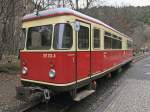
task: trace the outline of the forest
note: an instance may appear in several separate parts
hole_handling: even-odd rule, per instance
[[[87,0],[87,4],[84,8],[80,8],[78,2],[78,0],[74,3],[70,0],[17,0],[0,0],[0,53],[0,60],[4,57],[10,55],[18,56],[18,51],[24,47],[24,40],[25,40],[22,35],[22,17],[26,14],[39,10],[43,10],[51,8],[64,7],[73,8],[71,9],[77,10],[83,13],[98,19],[106,23],[116,29],[126,34],[132,38],[133,38],[134,42],[134,49],[139,50],[142,48],[146,48],[146,49],[150,48],[149,41],[150,43],[150,6],[141,7],[125,6],[107,6],[101,5],[104,1],[99,0],[99,4],[95,5],[96,0]]]

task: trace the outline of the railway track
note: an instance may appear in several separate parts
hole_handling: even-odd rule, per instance
[[[73,106],[76,102],[72,101],[68,102],[68,103],[56,105],[57,103],[61,103],[59,101],[47,103],[45,102],[41,102],[43,101],[39,99],[38,101],[38,99],[33,101],[32,101],[25,104],[17,109],[18,111],[16,112],[32,112],[32,110],[33,110],[40,105],[48,105],[48,106],[52,105],[52,108],[54,105],[59,107],[60,105],[60,108],[55,107],[54,108],[57,108],[58,111],[56,112],[67,112],[65,111],[69,110],[69,108]],[[133,63],[135,63],[143,59],[144,58],[148,57],[149,55],[150,57],[150,54],[147,54],[143,55],[134,57]]]
[[[150,56],[150,53],[147,54],[134,57],[133,63],[134,61],[134,63],[141,60],[142,59],[147,57]]]
[[[23,107],[19,107],[21,108],[17,110],[20,110],[17,112],[29,112],[27,111],[35,107],[35,106],[39,106],[37,105],[41,104],[41,101],[36,101],[38,102],[30,102],[28,103],[23,105]]]
[[[32,110],[33,110],[37,107],[42,105],[44,106],[51,107],[54,109],[52,110],[57,110],[57,112],[64,112],[68,110],[75,102],[70,99],[70,97],[68,100],[68,97],[63,97],[63,98],[61,97],[65,95],[59,95],[58,98],[53,97],[51,100],[52,101],[46,102],[41,100],[43,99],[34,99],[33,101],[29,102],[26,103],[21,106],[17,109],[17,112],[32,112]],[[63,102],[66,101],[65,103]]]

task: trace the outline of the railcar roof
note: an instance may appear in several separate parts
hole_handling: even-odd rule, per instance
[[[36,19],[44,18],[52,16],[65,15],[65,14],[68,15],[73,15],[87,20],[90,21],[100,24],[118,33],[121,35],[126,37],[129,38],[128,36],[122,33],[108,25],[101,21],[86,15],[81,13],[77,11],[71,10],[73,9],[63,8],[58,8],[54,9],[50,9],[42,11],[39,11],[37,16],[35,12],[30,14],[28,14],[23,17],[23,21],[28,21]]]

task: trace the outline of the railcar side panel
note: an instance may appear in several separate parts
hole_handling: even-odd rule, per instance
[[[109,69],[122,63],[132,58],[132,50],[108,50],[110,51],[106,50],[108,51],[92,51],[91,54],[91,68],[92,74],[99,73],[100,73]]]

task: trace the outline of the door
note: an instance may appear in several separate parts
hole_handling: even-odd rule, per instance
[[[90,53],[90,25],[85,23],[80,22],[80,29],[77,33],[77,82],[80,82],[84,80],[84,81],[90,78],[90,56],[91,58]]]

